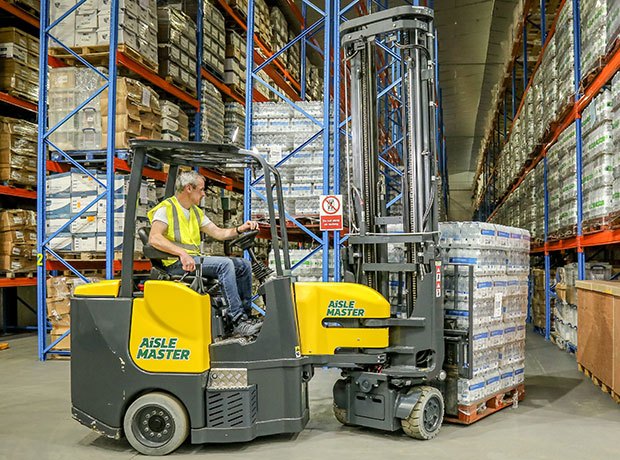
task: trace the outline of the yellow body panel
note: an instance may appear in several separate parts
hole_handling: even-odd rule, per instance
[[[333,319],[332,323],[344,318],[351,319],[390,318],[390,304],[380,293],[364,285],[352,283],[328,283],[299,282],[294,284],[294,288],[302,354],[307,355],[325,355],[334,354],[337,348],[383,348],[388,346],[389,340],[388,328],[363,328],[325,327],[322,322],[326,319]]]
[[[211,342],[211,305],[209,295],[201,295],[182,284],[169,281],[158,281],[152,280],[145,283],[144,297],[134,299],[133,305],[130,338],[130,353],[135,364],[144,371],[172,373],[202,373],[210,368],[209,346]]]
[[[74,291],[74,296],[85,297],[118,297],[121,280],[117,279],[113,280],[105,280],[94,283],[89,283],[77,286]]]

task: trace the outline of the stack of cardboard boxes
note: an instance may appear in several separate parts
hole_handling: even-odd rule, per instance
[[[271,43],[273,31],[271,21],[270,11],[265,0],[254,0],[255,10],[255,32],[261,40],[268,44]]]
[[[224,81],[227,85],[231,85],[238,94],[244,95],[246,82],[246,52],[245,39],[236,32],[232,30],[227,30],[226,35],[225,64],[224,65],[225,70]]]
[[[115,145],[117,149],[125,149],[129,147],[129,140],[136,137],[142,137],[150,139],[161,139],[162,124],[160,103],[158,94],[150,87],[138,81],[125,77],[117,78],[116,113],[116,134]],[[107,147],[107,126],[108,98],[106,89],[101,99],[102,149]]]
[[[62,337],[70,328],[70,299],[76,287],[85,283],[81,278],[58,276],[52,276],[47,279],[47,297],[46,301],[47,307],[47,316],[52,328],[50,338],[52,343]],[[70,351],[70,336],[68,335],[58,342],[53,348],[55,350]],[[100,281],[97,278],[89,278],[89,281],[93,282]]]
[[[156,71],[158,66],[157,45],[157,0],[119,0],[118,31],[118,43],[139,56],[147,66]],[[77,9],[76,14],[71,14],[66,17],[55,27],[53,32],[55,37],[68,47],[85,48],[87,53],[91,51],[87,47],[102,47],[109,46],[110,38],[110,20],[111,4],[110,0],[88,0]],[[50,4],[50,21],[55,21],[75,5],[76,0],[56,0]]]
[[[189,120],[187,114],[177,105],[169,101],[160,101],[162,116],[162,140],[183,141],[189,140]]]
[[[224,105],[221,94],[214,85],[207,81],[203,81],[203,85],[201,105],[202,116],[201,119],[201,138],[203,142],[218,143],[222,143],[224,139]]]
[[[236,102],[230,102],[225,104],[225,108],[224,127],[225,129],[224,142],[233,144],[243,148],[245,147],[245,108],[240,104]]]
[[[534,292],[531,304],[531,313],[533,325],[541,329],[545,329],[546,321],[545,298],[545,271],[542,269],[531,269],[531,279],[533,280]]]
[[[194,96],[197,94],[196,85],[197,70],[196,61],[197,52],[196,27],[194,20],[184,13],[171,6],[158,8],[158,30],[159,52],[159,74]]]
[[[47,181],[46,222],[46,234],[51,235],[60,229],[77,214],[82,213],[79,217],[61,231],[50,243],[50,247],[58,252],[81,252],[86,253],[105,252],[107,247],[106,233],[107,223],[107,204],[105,197],[91,205],[98,195],[104,192],[107,183],[106,174],[93,172],[97,180],[90,175],[77,171],[51,175]],[[128,183],[128,176],[116,175],[114,183],[114,251],[121,251],[124,227],[126,198]],[[138,222],[136,228],[145,225],[147,211],[157,201],[155,187],[152,182],[143,181],[136,212]],[[140,246],[136,245],[135,252],[141,252]]]
[[[276,52],[283,48],[287,44],[289,31],[288,30],[288,24],[284,15],[280,9],[276,7],[273,7],[270,12],[270,18],[272,29],[272,36],[270,44],[272,52]],[[288,64],[288,57],[289,53],[286,52],[278,57],[279,62],[283,64],[286,68]]]
[[[225,23],[223,14],[213,5],[205,0],[203,3],[203,64],[217,73],[220,77],[224,77],[225,41]]]
[[[288,52],[288,62],[287,69],[294,80],[300,82],[301,68],[301,40],[292,45]],[[296,34],[292,31],[289,31],[288,42],[292,41],[296,38]]]
[[[13,27],[0,28],[0,90],[32,102],[38,101],[38,77],[39,39]]]
[[[0,271],[14,273],[33,272],[36,268],[36,216],[34,211],[22,209],[0,210]]]
[[[6,182],[10,184],[35,187],[37,179],[36,165],[37,147],[37,125],[25,121],[7,117],[0,117],[0,181]]]

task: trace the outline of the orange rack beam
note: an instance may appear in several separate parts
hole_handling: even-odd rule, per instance
[[[37,286],[37,277],[16,277],[14,278],[0,278],[0,288],[18,287],[31,286]]]
[[[38,29],[39,27],[39,19],[35,17],[18,7],[4,0],[0,0],[0,9],[12,14],[23,21]]]
[[[0,92],[0,101],[31,111],[35,113],[37,112],[38,108],[36,104],[31,102],[27,101],[21,99],[4,92]]]
[[[33,190],[29,190],[17,187],[10,186],[0,185],[0,195],[4,195],[22,198],[34,199],[35,201],[37,198],[37,193]]]

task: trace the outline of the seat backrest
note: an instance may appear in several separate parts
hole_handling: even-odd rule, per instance
[[[146,226],[138,229],[137,233],[143,245],[147,245],[148,244],[151,227]]]

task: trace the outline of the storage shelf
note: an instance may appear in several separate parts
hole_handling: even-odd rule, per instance
[[[37,113],[38,108],[36,104],[16,97],[4,92],[0,92],[0,101],[32,112]]]
[[[612,230],[603,230],[589,234],[580,237],[576,236],[556,241],[549,242],[544,245],[536,246],[530,251],[533,253],[552,252],[589,247],[593,247],[620,243],[620,229],[616,229]]]
[[[23,188],[11,186],[4,185],[0,185],[0,195],[4,195],[9,196],[20,198],[24,198],[36,200],[37,198],[37,192],[33,190],[28,190]]]
[[[245,97],[235,92],[227,85],[214,75],[204,68],[202,68],[201,74],[203,78],[210,82],[221,92],[235,100],[235,101],[244,105],[245,107]],[[267,102],[270,100],[262,94],[255,88],[253,90],[253,98],[255,102]]]
[[[270,78],[272,78],[277,86],[290,98],[295,101],[301,100],[300,95],[301,87],[300,83],[293,79],[289,72],[285,68],[276,58],[270,65],[266,66],[264,70]],[[227,15],[241,27],[243,31],[247,33],[247,26],[246,21],[239,16],[228,4],[225,0],[217,0],[217,3]],[[264,59],[257,50],[254,50],[254,61],[259,66],[274,54],[266,44],[254,33],[254,41],[266,56]]]
[[[31,286],[37,286],[37,280],[36,276],[34,277],[26,277],[4,278],[0,278],[0,288],[22,287]]]
[[[39,19],[22,9],[4,0],[0,0],[0,10],[3,10],[11,14],[35,28],[39,29]]]
[[[158,75],[120,51],[116,51],[118,63],[146,80],[150,83],[177,98],[185,102],[197,110],[200,110],[200,101],[196,98],[167,82],[165,79]]]
[[[620,69],[620,48],[617,48],[613,54],[609,56],[606,63],[597,76],[585,90],[582,97],[576,102],[556,129],[551,135],[549,141],[543,144],[543,148],[541,152],[523,172],[513,187],[504,195],[487,220],[491,219],[523,181],[529,172],[537,166],[539,162],[543,159],[549,149],[557,140],[559,136],[571,123],[575,121],[580,114],[597,94]]]

